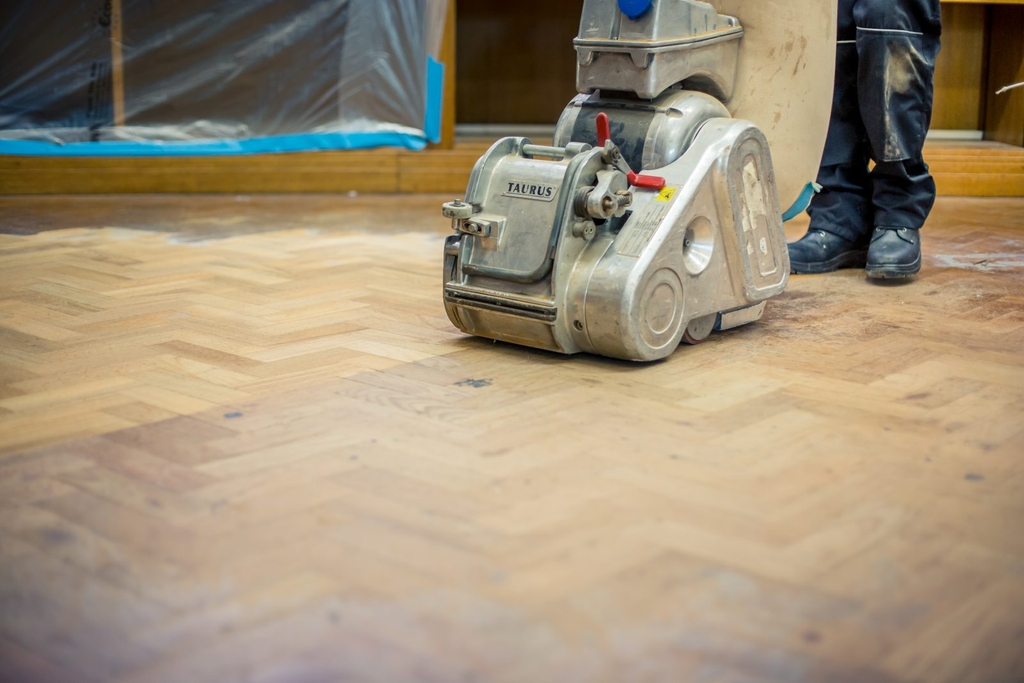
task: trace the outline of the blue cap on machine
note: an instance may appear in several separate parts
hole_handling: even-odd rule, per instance
[[[645,13],[652,5],[654,0],[618,0],[618,4],[621,11],[633,21]]]

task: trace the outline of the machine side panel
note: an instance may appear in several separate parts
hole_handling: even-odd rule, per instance
[[[763,301],[782,292],[788,283],[790,264],[776,191],[770,151],[766,140],[759,130],[747,122],[737,121],[732,123],[732,128],[743,127],[728,154],[722,156],[716,168],[715,196],[719,214],[726,223],[722,236],[730,245],[726,251],[730,255],[731,271],[737,294],[751,304]],[[714,122],[708,126],[708,134],[714,134],[720,124]]]
[[[672,354],[689,322],[755,305],[782,291],[788,279],[789,266],[766,140],[749,122],[715,118],[704,125],[688,151],[676,162],[658,171],[668,183],[662,192],[638,191],[631,216],[599,263],[587,276],[585,314],[588,338],[599,354],[647,362]]]

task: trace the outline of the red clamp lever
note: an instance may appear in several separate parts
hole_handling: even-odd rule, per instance
[[[630,172],[627,177],[630,184],[637,187],[658,190],[663,190],[667,182],[665,178],[656,176],[644,175],[638,174],[634,172]]]
[[[649,189],[660,190],[666,186],[666,180],[661,177],[646,175],[642,175],[629,170],[627,176],[629,182],[632,186]],[[597,114],[596,120],[597,138],[598,146],[603,148],[607,142],[611,139],[610,126],[610,120],[606,113],[602,112]],[[618,157],[622,170],[628,170],[628,166],[625,165],[625,161]]]
[[[596,118],[597,138],[598,146],[603,148],[607,141],[611,139],[610,128],[610,120],[606,113],[600,111]]]

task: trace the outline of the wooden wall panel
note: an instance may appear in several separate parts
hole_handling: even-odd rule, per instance
[[[932,129],[955,130],[983,130],[985,70],[985,42],[987,23],[987,7],[975,4],[943,4],[942,11],[944,25],[942,47],[936,64],[935,87],[935,99],[932,123]]]
[[[1000,95],[994,93],[1002,87],[1024,81],[1024,6],[1001,6],[991,8],[991,56],[989,65],[987,110],[985,130],[987,139],[1020,146],[1024,144],[1024,88],[1019,88]]]
[[[459,123],[499,123],[554,124],[565,105],[575,94],[575,53],[572,42],[578,31],[582,0],[552,2],[543,0],[518,0],[514,2],[495,2],[491,0],[459,0],[457,69],[459,73],[457,96],[457,114]]]
[[[554,124],[564,105],[575,92],[575,55],[571,42],[577,33],[581,1],[546,3],[536,0],[513,3],[495,3],[491,0],[459,0],[458,27],[458,123],[531,124]],[[933,129],[978,130],[983,129],[985,68],[986,5],[971,3],[943,3],[944,32],[943,48],[938,59]]]

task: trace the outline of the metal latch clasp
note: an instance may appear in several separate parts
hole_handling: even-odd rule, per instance
[[[452,220],[452,228],[454,232],[487,237],[490,233],[490,226],[485,222],[470,222],[477,210],[475,206],[459,199],[442,204],[442,214]]]
[[[459,227],[459,231],[465,234],[472,235],[484,238],[494,237],[498,237],[506,221],[504,218],[489,218],[482,215],[478,215],[461,222]]]

